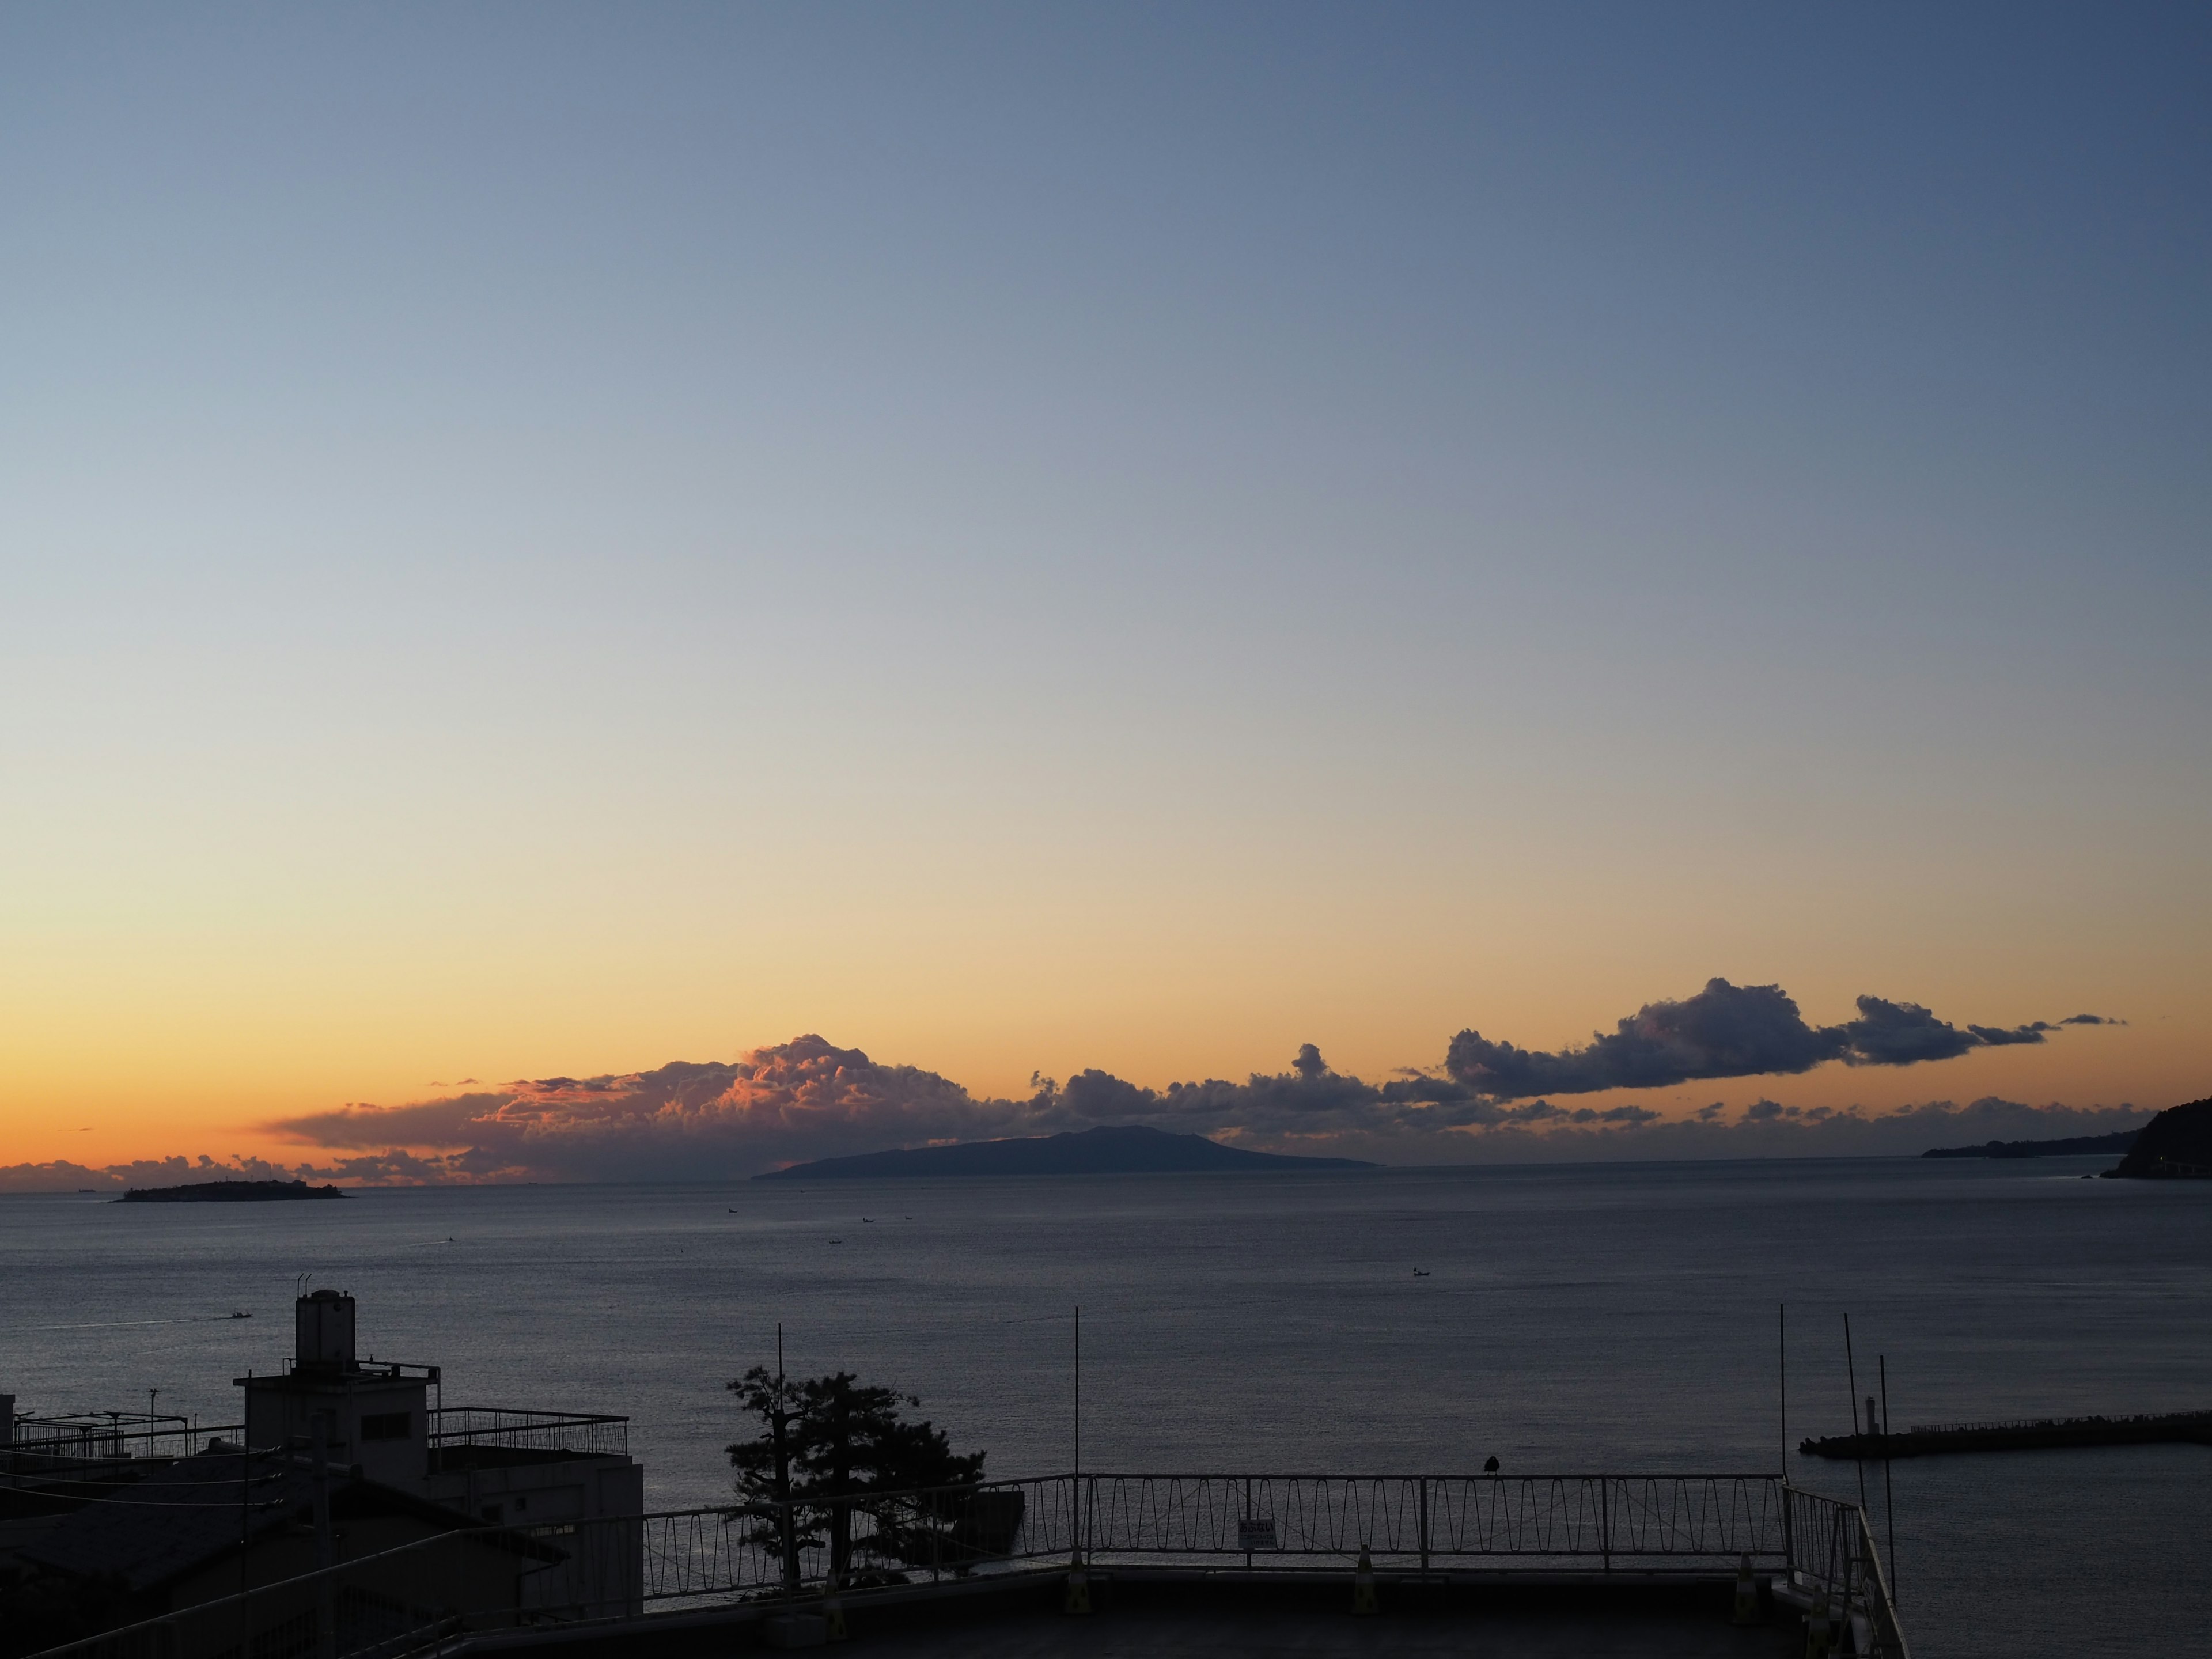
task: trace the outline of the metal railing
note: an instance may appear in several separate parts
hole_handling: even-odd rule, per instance
[[[850,1589],[1006,1572],[1060,1571],[1078,1557],[1097,1567],[1186,1566],[1348,1571],[1363,1547],[1382,1572],[1731,1573],[1746,1557],[1806,1601],[1820,1595],[1864,1630],[1859,1650],[1906,1659],[1869,1533],[1857,1508],[1754,1474],[1403,1476],[1098,1474],[1003,1481],[793,1504],[787,1556],[782,1505],[753,1503],[543,1527],[464,1528],[51,1650],[40,1659],[403,1659],[468,1632],[640,1617],[644,1613],[818,1595],[833,1573]]]
[[[1083,1476],[1085,1551],[1098,1555],[1234,1555],[1252,1560],[1304,1555],[1352,1558],[1364,1546],[1376,1557],[1412,1558],[1420,1565],[1462,1558],[1611,1561],[1612,1558],[1733,1564],[1741,1556],[1780,1559],[1784,1541],[1779,1481],[1775,1477],[1734,1474],[1503,1476],[1135,1475]]]
[[[482,1446],[544,1452],[627,1455],[629,1417],[614,1415],[557,1413],[503,1407],[457,1407],[435,1408],[428,1412],[428,1444],[433,1452],[465,1446]]]
[[[0,1462],[9,1458],[44,1459],[77,1463],[119,1462],[132,1458],[180,1456],[199,1449],[206,1437],[243,1432],[234,1426],[196,1427],[189,1417],[106,1412],[77,1415],[17,1419],[12,1438],[0,1444]]]
[[[343,1374],[352,1376],[372,1376],[392,1380],[417,1380],[441,1386],[442,1366],[425,1363],[375,1359],[373,1356],[343,1361]],[[301,1374],[329,1376],[340,1369],[336,1362],[303,1360],[295,1355],[283,1358],[278,1375],[287,1376]]]
[[[1887,1659],[1910,1659],[1881,1565],[1873,1531],[1863,1510],[1856,1504],[1790,1487],[1783,1488],[1790,1537],[1787,1583],[1817,1606],[1824,1602],[1830,1619],[1853,1626],[1853,1651]]]

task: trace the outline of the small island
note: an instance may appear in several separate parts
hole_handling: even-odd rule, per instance
[[[1360,1160],[1262,1153],[1224,1146],[1201,1135],[1167,1132],[1143,1126],[1100,1127],[1088,1131],[852,1155],[799,1164],[753,1177],[757,1180],[1093,1174],[1168,1173],[1218,1171],[1358,1170],[1377,1167]]]
[[[163,1188],[128,1189],[116,1202],[132,1203],[247,1202],[337,1200],[349,1195],[332,1185],[309,1187],[302,1181],[223,1181]]]

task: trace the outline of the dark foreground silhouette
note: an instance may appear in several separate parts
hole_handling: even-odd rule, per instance
[[[754,1179],[823,1179],[934,1176],[983,1176],[1094,1173],[1158,1173],[1230,1170],[1352,1169],[1377,1167],[1359,1160],[1267,1154],[1225,1146],[1200,1135],[1165,1132],[1141,1126],[1098,1127],[1084,1132],[856,1155],[821,1160],[764,1174]]]

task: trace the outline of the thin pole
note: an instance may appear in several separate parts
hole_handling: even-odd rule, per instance
[[[1894,1521],[1893,1487],[1892,1481],[1892,1465],[1887,1443],[1889,1434],[1889,1413],[1887,1398],[1886,1356],[1877,1356],[1880,1374],[1884,1449],[1884,1477],[1886,1516],[1890,1560],[1888,1590],[1892,1602],[1895,1601],[1897,1577]]]
[[[240,1542],[239,1574],[240,1650],[241,1656],[250,1653],[250,1621],[247,1600],[250,1527],[251,1449],[247,1427],[241,1424],[239,1435],[240,1459]],[[253,1371],[249,1367],[246,1392],[249,1422]]]
[[[1852,1359],[1850,1331],[1848,1313],[1844,1313],[1843,1319],[1846,1346],[1847,1366],[1847,1382],[1850,1395],[1850,1414],[1854,1427],[1854,1440],[1859,1437],[1858,1419],[1859,1406],[1855,1377],[1855,1364]],[[1865,1480],[1864,1460],[1863,1456],[1856,1459],[1861,1498],[1861,1510],[1864,1511],[1868,1501]]]
[[[1073,1497],[1079,1506],[1074,1517],[1077,1553],[1080,1554],[1085,1530],[1084,1524],[1087,1513],[1080,1472],[1080,1304],[1075,1304],[1073,1310]]]
[[[1786,1304],[1778,1304],[1778,1364],[1782,1462],[1780,1465],[1785,1486],[1789,1479],[1789,1445],[1787,1423],[1786,1307]]]

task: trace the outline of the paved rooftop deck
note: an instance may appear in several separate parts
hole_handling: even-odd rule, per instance
[[[1719,1619],[1666,1614],[1529,1613],[1482,1616],[1418,1614],[1359,1619],[1316,1613],[1145,1608],[1079,1618],[1036,1613],[988,1617],[933,1629],[859,1633],[844,1650],[911,1659],[1198,1659],[1220,1655],[1242,1659],[1322,1659],[1322,1656],[1483,1656],[1487,1659],[1758,1659],[1796,1652],[1799,1638],[1781,1623],[1741,1630]]]
[[[1799,1613],[1762,1596],[1764,1623],[1743,1628],[1733,1625],[1734,1577],[1713,1575],[1431,1576],[1417,1580],[1379,1575],[1380,1613],[1355,1617],[1350,1574],[1244,1575],[1153,1570],[1092,1576],[1093,1613],[1063,1613],[1064,1576],[1048,1572],[848,1597],[848,1639],[833,1650],[864,1659],[1333,1659],[1336,1656],[1482,1656],[1489,1659],[1779,1659],[1803,1651]],[[468,1644],[472,1659],[711,1659],[770,1649],[774,1607],[758,1604],[639,1621],[598,1632],[489,1633]],[[819,1631],[820,1602],[808,1598],[795,1609]]]

